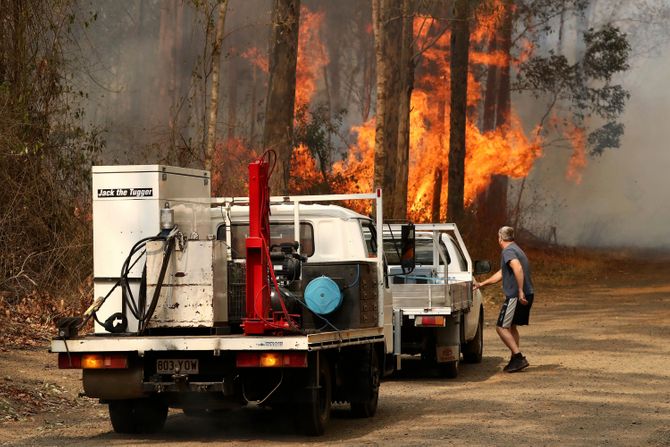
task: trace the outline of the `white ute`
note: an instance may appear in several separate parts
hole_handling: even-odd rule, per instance
[[[401,264],[401,225],[388,225],[384,227],[384,249],[388,264],[388,271],[392,294],[394,326],[394,353],[396,360],[396,369],[402,369],[402,359],[417,355],[430,367],[436,367],[442,376],[454,379],[458,374],[458,368],[461,357],[467,363],[478,363],[482,361],[484,312],[480,290],[472,291],[473,274],[487,273],[490,269],[489,261],[472,261],[457,226],[453,223],[419,224],[414,225],[415,247],[414,269],[403,268]]]

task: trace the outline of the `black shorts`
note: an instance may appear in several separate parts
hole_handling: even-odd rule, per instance
[[[519,302],[518,297],[506,297],[505,301],[502,305],[497,322],[497,327],[509,328],[513,325],[529,325],[529,315],[533,302],[534,294],[530,294],[525,296],[528,304],[524,305]]]

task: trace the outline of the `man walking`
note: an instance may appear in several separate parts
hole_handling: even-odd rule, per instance
[[[509,372],[519,372],[530,365],[519,349],[519,334],[517,326],[528,325],[530,311],[533,301],[534,293],[529,262],[527,257],[523,251],[514,241],[514,229],[505,225],[498,232],[498,241],[502,249],[501,258],[501,268],[489,278],[479,284],[475,281],[473,285],[474,289],[479,288],[502,281],[503,290],[505,297],[496,326],[496,330],[500,338],[510,350],[512,355],[510,361],[502,370]]]

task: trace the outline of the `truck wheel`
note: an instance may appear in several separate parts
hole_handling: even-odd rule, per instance
[[[379,389],[381,377],[381,371],[379,365],[379,360],[377,354],[374,349],[369,349],[365,354],[364,361],[361,368],[360,385],[358,388],[359,394],[365,398],[361,401],[351,401],[351,413],[353,417],[360,418],[368,418],[375,415],[378,404]]]
[[[131,434],[145,433],[144,434],[154,433],[162,429],[167,418],[168,406],[159,401],[154,399],[137,399],[135,400],[126,400],[110,401],[109,406],[109,410],[110,418],[114,431],[118,433]]]
[[[330,416],[332,393],[332,386],[330,369],[325,356],[321,356],[318,363],[318,367],[319,387],[316,386],[316,375],[310,367],[310,379],[308,382],[308,398],[306,403],[301,404],[301,411],[298,412],[298,417],[297,424],[302,427],[306,434],[312,436],[322,436],[329,421]]]
[[[130,400],[116,400],[114,401],[110,401],[108,406],[111,423],[113,428],[116,433],[127,434],[133,434],[138,433],[133,414],[134,406],[134,401]]]
[[[467,363],[481,363],[483,355],[483,330],[484,318],[483,313],[484,313],[483,309],[480,309],[480,313],[477,331],[474,338],[470,341],[465,344],[463,352],[464,361]]]

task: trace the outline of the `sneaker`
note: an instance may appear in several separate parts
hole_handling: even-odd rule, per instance
[[[512,357],[506,371],[510,373],[517,372],[522,370],[529,366],[529,363],[525,357],[520,353]]]
[[[507,365],[503,367],[503,372],[509,372],[507,371],[509,370],[511,363],[512,365],[513,357],[511,357]]]

